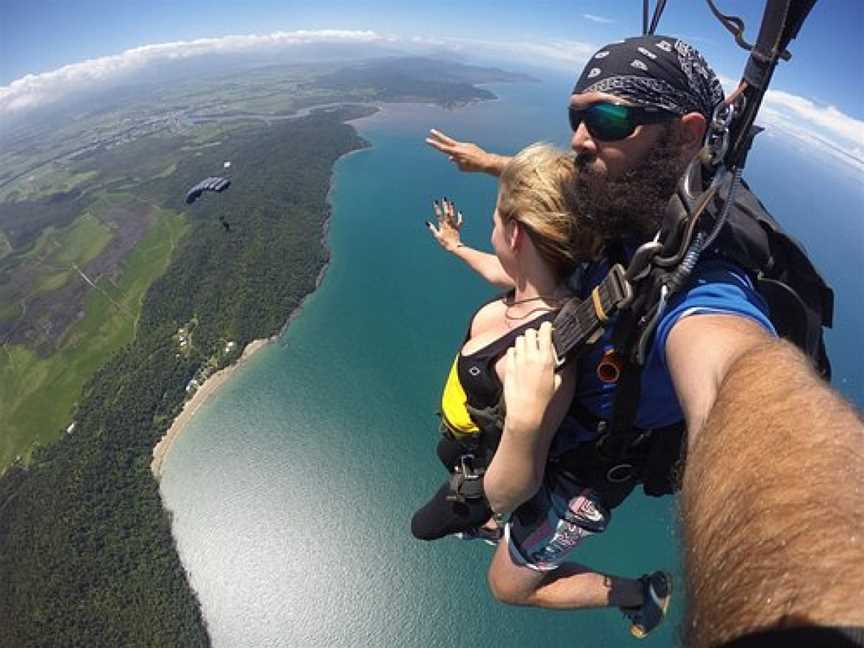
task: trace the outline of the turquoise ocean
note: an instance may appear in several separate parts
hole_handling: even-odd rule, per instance
[[[565,145],[569,136],[563,111],[572,80],[561,76],[534,83],[489,86],[500,99],[450,111],[427,105],[391,105],[354,125],[371,146],[340,159],[335,168],[331,195],[332,217],[327,240],[333,256],[324,281],[279,339],[253,357],[195,416],[168,456],[161,485],[182,559],[197,590],[215,647],[439,647],[635,646],[621,614],[612,610],[561,612],[506,607],[492,600],[484,580],[491,547],[449,538],[429,544],[411,539],[410,517],[446,476],[435,456],[438,400],[444,379],[474,307],[493,291],[438,248],[424,227],[434,198],[448,195],[465,213],[464,241],[487,249],[496,184],[488,177],[460,173],[422,141],[430,126],[501,152],[513,152],[538,139]],[[761,137],[744,175],[771,210],[805,243],[837,291],[836,325],[829,338],[838,388],[864,405],[864,378],[857,332],[864,329],[861,252],[864,247],[862,174],[776,137]],[[585,543],[580,559],[593,567],[632,577],[660,567],[673,571],[678,585],[670,621],[640,646],[675,645],[683,608],[676,501],[637,495],[616,510],[610,531]]]

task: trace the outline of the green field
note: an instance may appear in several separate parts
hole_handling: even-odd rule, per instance
[[[68,168],[57,164],[49,164],[35,170],[30,176],[23,180],[0,190],[0,201],[13,196],[16,200],[32,200],[47,196],[57,192],[67,192],[93,180],[100,175],[96,170],[75,173]]]
[[[44,359],[22,345],[5,346],[0,357],[0,409],[5,429],[0,438],[0,473],[18,455],[28,461],[34,442],[45,444],[56,439],[71,421],[71,413],[83,385],[111,354],[132,340],[144,295],[148,287],[167,267],[177,243],[188,227],[183,216],[170,211],[160,210],[155,215],[154,221],[147,234],[126,260],[116,285],[108,280],[100,280],[97,284],[101,290],[91,290],[85,302],[84,318],[71,327],[65,336],[58,351]],[[86,234],[90,225],[85,216],[83,225],[76,227],[79,238],[75,238],[74,252],[66,250],[67,262],[76,255],[92,253],[92,248],[88,248]]]
[[[101,253],[112,237],[112,232],[108,227],[91,213],[85,213],[70,226],[61,232],[50,231],[43,235],[31,254],[39,258],[45,268],[58,268],[56,272],[49,272],[39,277],[34,286],[34,292],[54,290],[64,285],[71,275],[75,273],[72,264],[82,267]]]

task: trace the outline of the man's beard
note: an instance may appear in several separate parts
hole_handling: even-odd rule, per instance
[[[643,242],[653,237],[661,225],[666,206],[687,163],[679,160],[671,138],[671,131],[667,130],[655,147],[643,161],[619,178],[611,181],[591,168],[592,158],[576,157],[576,190],[580,207],[580,219],[584,225],[593,230],[604,240],[621,239],[636,242]]]

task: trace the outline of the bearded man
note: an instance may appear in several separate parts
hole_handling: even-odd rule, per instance
[[[689,601],[689,645],[714,646],[752,630],[788,626],[853,626],[861,623],[862,595],[847,576],[850,566],[864,564],[860,524],[854,528],[864,506],[864,433],[853,409],[825,385],[796,347],[778,340],[767,306],[754,287],[753,278],[716,248],[706,251],[686,285],[667,303],[647,350],[634,427],[656,433],[683,420],[687,431],[687,467],[681,488]],[[718,79],[699,53],[685,42],[665,36],[644,36],[605,46],[590,59],[570,96],[569,115],[583,210],[577,217],[608,241],[607,257],[589,265],[582,276],[582,298],[605,277],[613,253],[626,264],[636,247],[655,235],[681,172],[701,147],[711,115],[724,96]],[[490,471],[485,478],[486,495],[496,513],[513,513],[490,566],[489,583],[495,597],[507,603],[555,608],[594,607],[618,603],[631,619],[633,635],[644,636],[660,622],[668,604],[671,583],[661,572],[642,578],[639,600],[622,605],[615,578],[592,573],[558,559],[598,528],[572,526],[561,536],[565,516],[555,514],[555,489],[534,479],[518,485]],[[614,325],[583,359],[575,398],[586,411],[583,428],[610,419],[615,383],[600,380],[597,371],[610,347]],[[456,220],[445,216],[429,228],[439,243],[492,283],[506,286],[506,277],[494,257],[461,244]],[[508,159],[433,130],[426,142],[443,153],[461,169],[498,175]],[[543,416],[544,402],[518,417],[520,429],[505,426],[498,452],[513,451]],[[825,507],[815,481],[830,489],[839,476],[859,485]],[[825,528],[843,531],[859,540],[841,545],[826,540]],[[809,560],[813,546],[832,551],[817,564]],[[805,463],[812,467],[806,481],[795,475]],[[838,592],[828,589],[836,583],[849,583]],[[516,368],[530,365],[517,359]]]

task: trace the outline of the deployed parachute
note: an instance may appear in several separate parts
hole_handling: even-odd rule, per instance
[[[231,182],[229,179],[221,177],[208,177],[194,186],[187,192],[185,200],[187,204],[192,204],[203,192],[208,191],[221,192],[230,186]]]

